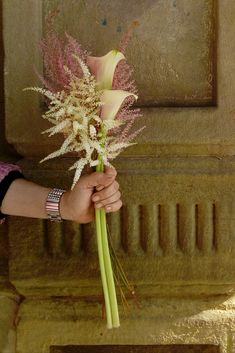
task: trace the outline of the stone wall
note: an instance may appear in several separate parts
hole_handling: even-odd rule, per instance
[[[8,256],[9,252],[8,245],[8,237],[7,224],[0,226],[0,353],[14,353],[16,345],[16,338],[15,321],[18,308],[19,298],[13,286],[8,282]],[[18,159],[17,154],[12,146],[7,143],[5,135],[5,115],[4,92],[4,55],[3,36],[2,5],[2,1],[0,1],[0,73],[1,71],[0,80],[0,161],[9,161],[13,162]]]
[[[109,219],[115,250],[129,278],[135,285],[139,300],[127,297],[132,310],[127,316],[121,308],[121,328],[108,332],[102,319],[102,294],[97,256],[94,225],[81,226],[68,222],[58,225],[46,221],[9,217],[3,249],[8,248],[7,256],[10,282],[23,297],[17,316],[17,353],[84,352],[84,346],[117,346],[125,353],[129,344],[138,352],[146,351],[146,346],[156,352],[196,352],[200,351],[210,352],[233,353],[235,349],[234,292],[234,260],[235,248],[234,235],[235,147],[234,120],[235,64],[234,59],[235,5],[233,0],[172,0],[118,1],[94,0],[78,1],[5,0],[3,9],[4,21],[5,67],[6,139],[22,157],[19,162],[27,177],[44,185],[67,187],[71,184],[72,174],[66,171],[74,161],[73,156],[39,165],[38,161],[59,145],[60,138],[48,138],[40,133],[47,125],[40,117],[45,105],[38,95],[21,91],[25,87],[39,84],[32,68],[34,63],[42,72],[42,65],[37,44],[43,33],[46,15],[51,8],[60,4],[62,14],[57,23],[59,30],[65,30],[75,36],[96,55],[101,55],[116,46],[125,28],[135,19],[140,23],[129,46],[127,57],[133,66],[140,91],[139,105],[144,113],[139,125],[146,124],[146,129],[138,139],[138,145],[131,147],[115,162],[123,195],[124,208]]]

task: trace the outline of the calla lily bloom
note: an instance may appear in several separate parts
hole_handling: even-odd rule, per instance
[[[125,59],[125,56],[120,52],[116,50],[112,50],[109,52],[104,56],[100,57],[96,57],[88,56],[87,60],[87,64],[89,68],[91,73],[95,76],[97,82],[97,86],[98,90],[109,89],[107,90],[112,89],[113,78],[115,70],[117,65],[121,60]]]
[[[103,120],[114,120],[119,110],[126,98],[130,96],[132,96],[137,100],[138,96],[132,93],[126,91],[120,90],[104,90],[101,96],[102,107],[101,111],[101,115],[100,115]]]

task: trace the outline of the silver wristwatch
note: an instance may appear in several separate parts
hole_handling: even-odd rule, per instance
[[[61,197],[66,190],[65,190],[54,188],[49,193],[47,197],[46,204],[46,210],[48,217],[51,221],[61,222],[62,220],[60,212],[60,203]]]

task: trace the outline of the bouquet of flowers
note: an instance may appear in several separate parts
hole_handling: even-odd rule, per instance
[[[137,100],[137,91],[132,76],[132,71],[126,61],[124,54],[133,26],[128,31],[121,42],[120,50],[112,50],[102,57],[91,56],[84,50],[75,39],[66,33],[62,36],[58,35],[53,28],[52,16],[48,20],[48,25],[46,33],[40,44],[42,49],[45,74],[40,78],[45,88],[34,87],[26,88],[26,90],[33,90],[42,94],[46,97],[48,104],[48,110],[41,116],[53,125],[42,133],[49,133],[49,137],[59,133],[63,134],[64,140],[60,148],[47,156],[41,162],[72,152],[78,156],[78,160],[71,166],[70,170],[76,169],[71,189],[76,184],[85,166],[95,167],[96,171],[103,172],[105,166],[111,166],[110,161],[116,158],[122,150],[133,144],[132,140],[138,135],[143,128],[134,132],[130,132],[133,124],[140,115],[139,109],[133,109],[132,105]],[[120,326],[116,293],[108,243],[106,214],[104,209],[96,209],[96,223],[98,250],[101,276],[105,301],[107,324],[108,328]]]

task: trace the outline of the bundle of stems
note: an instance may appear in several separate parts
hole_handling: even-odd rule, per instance
[[[96,230],[97,236],[98,252],[100,268],[105,304],[107,324],[107,328],[114,328],[120,326],[119,314],[117,300],[115,285],[109,248],[108,234],[107,227],[107,222],[105,210],[102,208],[100,209],[96,209],[95,213],[96,215]],[[97,172],[104,172],[104,163],[100,157],[100,162],[96,169]]]

